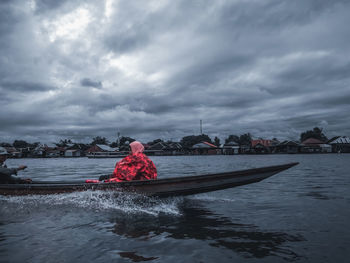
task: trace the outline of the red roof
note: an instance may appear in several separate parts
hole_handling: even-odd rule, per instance
[[[201,142],[212,147],[217,148],[217,146],[205,141]]]
[[[313,138],[309,138],[302,142],[302,144],[309,145],[314,145],[323,144],[325,143],[317,139]]]

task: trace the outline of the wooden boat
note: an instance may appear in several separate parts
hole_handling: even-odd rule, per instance
[[[219,190],[225,189],[258,182],[280,172],[299,164],[297,163],[290,163],[288,164],[265,167],[245,170],[213,174],[194,176],[190,176],[152,180],[146,181],[132,181],[116,183],[96,183],[74,182],[51,182],[39,181],[28,184],[0,184],[0,195],[12,195],[53,194],[91,190],[99,190],[136,193],[148,196],[168,197],[170,196],[189,195]]]

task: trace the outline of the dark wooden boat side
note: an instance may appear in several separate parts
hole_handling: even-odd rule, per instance
[[[242,185],[258,182],[280,172],[299,164],[297,163],[291,163],[287,164],[230,172],[204,175],[169,178],[145,181],[133,181],[117,183],[101,183],[69,182],[48,182],[43,181],[30,184],[6,184],[0,185],[0,195],[17,195],[40,194],[52,194],[92,190],[100,190],[137,193],[149,196],[167,197],[171,196],[188,195],[213,191],[225,189]]]

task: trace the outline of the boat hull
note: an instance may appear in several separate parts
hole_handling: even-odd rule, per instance
[[[189,195],[202,193],[225,189],[258,182],[278,173],[297,165],[299,163],[291,163],[287,164],[246,170],[223,173],[194,176],[181,177],[142,181],[132,181],[116,183],[87,183],[57,182],[34,182],[30,184],[4,184],[0,185],[0,195],[23,195],[40,194],[38,195],[65,193],[78,191],[95,190],[110,191],[136,193],[148,196],[154,196],[163,197]]]

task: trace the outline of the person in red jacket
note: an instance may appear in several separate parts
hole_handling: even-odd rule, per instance
[[[114,171],[111,178],[104,182],[118,182],[136,180],[151,180],[157,178],[157,171],[155,166],[153,162],[143,153],[144,147],[140,142],[135,141],[130,144],[131,152],[129,155],[117,163]]]

